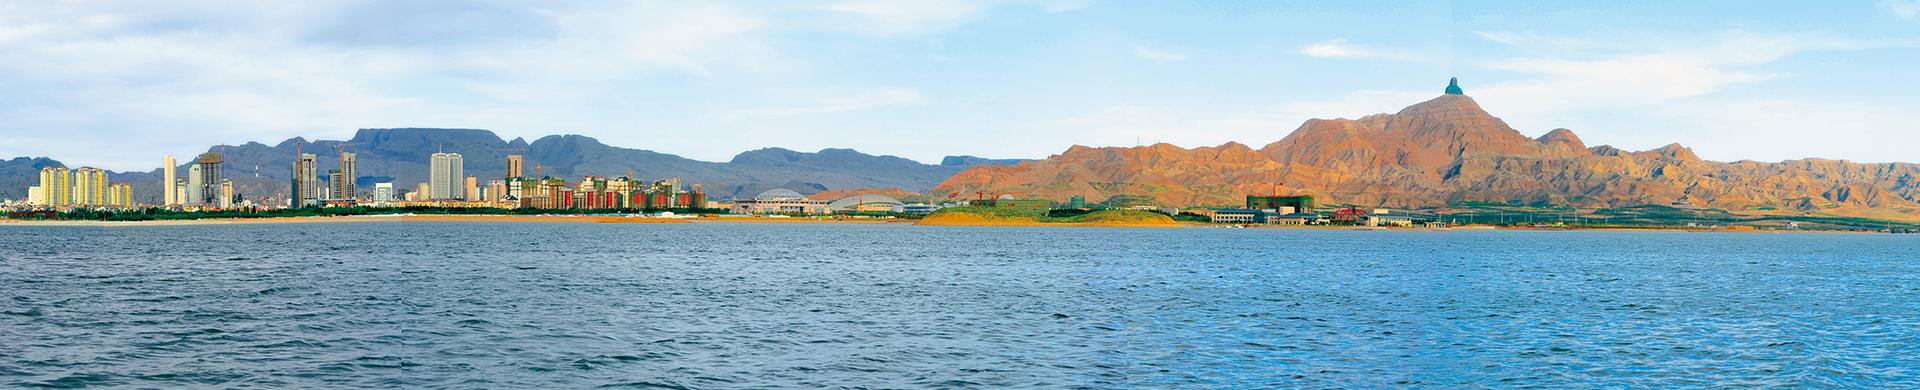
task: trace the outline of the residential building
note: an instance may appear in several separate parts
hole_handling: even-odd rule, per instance
[[[469,201],[478,201],[483,200],[479,191],[477,178],[472,176],[467,176],[464,180],[464,200]]]
[[[462,156],[456,153],[436,153],[431,156],[430,180],[431,190],[429,199],[438,200],[461,200],[465,199],[464,187],[459,180],[465,177]]]
[[[43,167],[39,179],[43,201],[42,205],[53,206],[65,206],[70,204],[73,181],[71,171],[63,167]]]
[[[165,203],[162,205],[172,205],[179,204],[180,200],[176,195],[176,169],[177,163],[175,157],[166,154],[163,158],[163,177],[161,181]]]
[[[107,205],[107,188],[109,183],[107,179],[107,173],[104,169],[90,168],[82,168],[72,170],[73,182],[74,187],[70,194],[71,198],[67,204],[80,205]]]
[[[105,204],[113,206],[130,207],[136,206],[132,196],[132,186],[128,183],[110,183],[107,187]]]

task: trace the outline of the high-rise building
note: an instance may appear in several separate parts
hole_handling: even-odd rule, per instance
[[[464,187],[460,181],[464,176],[463,161],[461,155],[454,153],[436,153],[432,155],[430,177],[431,190],[429,199],[438,200],[461,200],[465,198]]]
[[[373,201],[378,204],[394,201],[394,188],[392,182],[386,183],[376,183],[373,192]]]
[[[187,174],[183,188],[183,197],[180,203],[196,205],[204,203],[205,195],[205,187],[202,183],[203,177],[202,173],[203,165],[196,163],[188,165]]]
[[[196,160],[197,176],[198,182],[189,184],[199,186],[199,195],[193,199],[189,199],[189,202],[207,205],[217,205],[221,204],[220,198],[222,193],[222,177],[221,173],[222,155],[215,153],[206,153],[198,156]]]
[[[291,180],[292,185],[290,196],[292,200],[291,207],[306,207],[316,205],[320,197],[317,175],[316,155],[301,153],[295,163],[293,172],[294,176]]]
[[[68,204],[81,205],[103,205],[108,204],[107,199],[107,175],[105,169],[89,168],[84,167],[71,170],[73,188],[69,196]]]
[[[332,180],[332,186],[336,195],[334,197],[339,199],[354,200],[359,199],[359,193],[355,182],[357,179],[357,156],[353,153],[342,152],[340,157],[341,159],[341,167],[339,171],[339,178]]]
[[[431,185],[428,183],[419,183],[417,189],[414,193],[417,194],[414,200],[424,201],[433,199],[433,194],[431,190]]]
[[[62,206],[69,205],[72,198],[71,193],[73,186],[73,181],[71,171],[63,167],[44,167],[41,172],[39,180],[45,206]]]
[[[472,176],[467,176],[464,180],[464,200],[471,201],[476,201],[483,200],[479,191],[477,178]]]
[[[105,205],[128,207],[135,206],[132,196],[132,189],[130,183],[110,183],[106,189]]]
[[[505,174],[505,178],[509,179],[513,178],[524,177],[524,155],[509,155],[507,158],[507,162]]]
[[[494,180],[487,183],[482,200],[489,201],[496,201],[503,200],[507,192],[507,181],[503,180]]]
[[[219,195],[219,199],[212,204],[217,204],[219,208],[225,209],[232,208],[235,195],[233,186],[230,180],[222,180],[220,186]]]
[[[187,197],[187,188],[188,188],[186,180],[182,179],[175,179],[173,187],[175,193],[174,198],[176,202],[183,202]]]
[[[322,198],[333,200],[343,200],[348,199],[344,190],[345,190],[340,184],[343,180],[344,173],[339,169],[329,170],[328,180],[329,184],[327,194]]]
[[[165,201],[164,205],[171,205],[178,204],[179,200],[176,196],[176,169],[177,163],[174,157],[170,155],[165,155],[163,159],[163,177],[161,181]]]

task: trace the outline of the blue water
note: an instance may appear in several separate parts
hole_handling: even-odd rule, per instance
[[[1584,388],[1762,387],[1920,388],[1920,235],[1541,232],[1392,232],[1261,229],[1148,229],[709,224],[406,223],[119,227],[3,227],[0,239],[0,387],[280,388],[337,387],[497,388]]]

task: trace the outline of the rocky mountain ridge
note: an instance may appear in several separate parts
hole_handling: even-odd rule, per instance
[[[1910,219],[1920,214],[1920,165],[1906,163],[1862,164],[1839,160],[1807,159],[1770,163],[1750,161],[1720,162],[1701,160],[1689,148],[1676,144],[1636,153],[1605,145],[1588,147],[1569,129],[1555,129],[1537,138],[1527,137],[1486,112],[1471,97],[1450,93],[1391,114],[1376,114],[1357,119],[1311,119],[1280,140],[1256,150],[1238,143],[1188,149],[1166,144],[1135,147],[1073,147],[1049,158],[1014,165],[973,167],[947,180],[933,191],[938,194],[1011,193],[1059,201],[1078,195],[1095,202],[1114,196],[1148,197],[1169,206],[1236,206],[1249,194],[1314,195],[1323,203],[1396,208],[1430,208],[1461,202],[1486,202],[1590,208],[1659,204],[1760,211],[1775,210],[1820,211],[1859,215],[1893,211]]]

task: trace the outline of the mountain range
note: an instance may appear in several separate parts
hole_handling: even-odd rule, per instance
[[[1676,143],[1648,151],[1627,151],[1605,145],[1589,147],[1569,129],[1555,129],[1537,138],[1525,136],[1485,111],[1469,96],[1450,93],[1391,114],[1376,114],[1357,119],[1309,120],[1281,140],[1256,149],[1237,143],[1187,149],[1167,144],[1133,147],[1074,147],[1045,159],[1010,165],[980,165],[961,172],[934,189],[934,196],[969,198],[978,193],[1061,200],[1080,195],[1094,202],[1117,196],[1144,198],[1176,207],[1243,205],[1245,194],[1314,195],[1321,203],[1394,208],[1432,208],[1466,201],[1555,207],[1604,208],[1651,204],[1712,208],[1759,213],[1819,212],[1843,215],[1913,219],[1920,211],[1920,165],[1905,163],[1864,164],[1840,160],[1808,159],[1774,163],[1750,161],[1718,162],[1699,159],[1691,150]]]
[[[490,131],[470,129],[363,129],[347,141],[290,139],[273,146],[257,143],[209,148],[224,155],[228,174],[243,194],[256,197],[284,193],[294,157],[299,151],[316,154],[322,171],[338,166],[337,147],[358,154],[361,188],[388,181],[406,189],[426,181],[429,154],[441,151],[463,154],[466,174],[489,180],[504,176],[505,155],[526,153],[529,174],[575,179],[587,175],[658,179],[676,177],[703,185],[711,199],[746,198],[768,189],[783,188],[826,197],[870,193],[932,201],[998,194],[1062,201],[1078,195],[1093,203],[1121,197],[1177,207],[1236,207],[1249,195],[1313,195],[1323,204],[1397,208],[1433,208],[1469,202],[1592,209],[1655,205],[1713,208],[1752,214],[1812,213],[1911,220],[1920,218],[1920,165],[1905,163],[1867,164],[1825,159],[1719,162],[1703,160],[1678,143],[1646,151],[1628,151],[1606,145],[1589,147],[1569,129],[1555,129],[1536,138],[1524,135],[1482,109],[1470,96],[1451,92],[1393,113],[1350,119],[1311,119],[1280,140],[1257,149],[1238,143],[1188,149],[1166,144],[1131,147],[1075,147],[1041,160],[1000,160],[951,155],[936,165],[890,156],[872,156],[848,149],[827,149],[812,153],[773,148],[743,152],[727,162],[706,162],[645,150],[614,147],[580,135],[549,135],[533,141],[502,139]],[[24,157],[0,161],[0,197],[21,198],[41,166],[65,166],[53,159]],[[113,172],[109,179],[134,184],[137,200],[159,199],[159,169],[148,172]]]
[[[541,175],[576,180],[583,176],[628,176],[649,180],[679,177],[690,183],[701,183],[711,199],[750,197],[768,189],[784,188],[804,193],[861,188],[898,188],[921,192],[969,167],[982,164],[1009,164],[1026,160],[949,156],[936,166],[894,156],[873,156],[849,149],[826,149],[812,153],[773,148],[746,151],[723,163],[699,161],[647,150],[614,147],[581,135],[549,135],[530,142],[520,138],[505,140],[488,130],[464,129],[397,128],[393,129],[360,129],[351,140],[308,140],[296,137],[271,146],[256,142],[238,145],[209,147],[209,152],[223,154],[225,176],[235,181],[237,191],[251,198],[286,193],[294,159],[300,153],[314,153],[321,172],[339,168],[339,150],[356,154],[359,187],[369,190],[374,183],[391,182],[405,190],[427,181],[431,154],[441,151],[462,154],[465,173],[485,181],[504,177],[506,155],[525,153],[527,176]],[[0,162],[0,197],[23,198],[26,187],[37,184],[37,172],[44,166],[66,166],[48,158],[20,158]],[[145,172],[109,172],[109,180],[134,184],[135,200],[147,203],[160,197],[161,169]],[[181,176],[194,156],[177,156]]]

